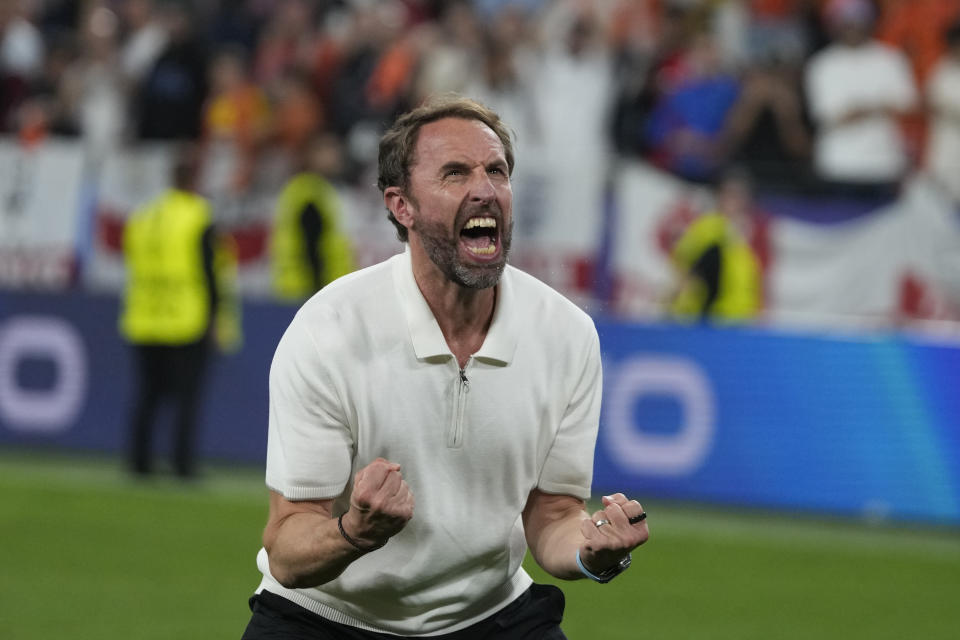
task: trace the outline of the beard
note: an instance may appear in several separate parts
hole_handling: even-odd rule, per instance
[[[492,206],[472,207],[461,206],[455,219],[452,229],[441,223],[416,220],[412,228],[418,235],[430,259],[450,281],[466,288],[475,289],[484,289],[496,286],[506,265],[512,239],[513,221],[507,228],[503,227],[503,217],[498,206],[494,203]],[[468,264],[461,260],[459,254],[459,238],[453,230],[461,229],[468,219],[481,214],[488,214],[496,219],[500,233],[500,259],[493,263],[478,265]]]

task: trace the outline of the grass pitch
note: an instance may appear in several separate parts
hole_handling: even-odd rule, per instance
[[[0,449],[0,637],[4,640],[202,638],[206,640],[239,638],[250,615],[245,602],[260,579],[254,560],[266,514],[266,497],[261,470],[213,468],[203,482],[186,486],[169,479],[132,483],[112,459],[42,455]],[[559,583],[568,597],[564,628],[570,640],[701,639],[953,639],[960,636],[960,531],[913,529],[660,503],[643,500],[650,514],[651,542],[634,554],[634,567],[610,584]],[[550,582],[528,559],[527,567],[537,580]]]

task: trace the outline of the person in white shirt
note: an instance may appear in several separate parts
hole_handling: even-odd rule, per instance
[[[897,118],[917,107],[917,91],[907,58],[902,52],[872,38],[874,10],[868,0],[829,0],[825,7],[825,18],[833,39],[832,43],[812,56],[807,65],[805,89],[815,127],[814,165],[819,177],[828,181],[856,184],[897,184],[910,168],[910,160]]]
[[[243,638],[335,638],[562,639],[563,594],[556,586],[534,584],[521,565],[528,548],[541,567],[557,578],[608,581],[630,565],[630,552],[649,538],[643,506],[619,492],[603,498],[603,509],[587,514],[601,395],[600,343],[592,319],[558,293],[507,263],[513,222],[510,177],[514,161],[510,135],[495,113],[472,100],[446,95],[401,116],[381,140],[379,188],[406,252],[332,282],[301,307],[279,344],[270,372],[270,411],[266,481],[270,491],[270,513],[257,563],[264,577],[251,601],[253,614]]]

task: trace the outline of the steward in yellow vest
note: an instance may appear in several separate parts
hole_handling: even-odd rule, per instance
[[[324,176],[335,170],[337,143],[328,136],[319,136],[311,142],[303,160],[303,169],[288,181],[278,198],[270,244],[270,251],[273,287],[275,294],[283,300],[303,300],[337,278],[354,270],[355,266],[349,239],[342,231],[340,219],[341,206],[335,187]]]
[[[682,319],[706,318],[723,323],[750,320],[760,312],[762,305],[762,280],[760,264],[752,249],[729,218],[718,212],[712,212],[701,216],[690,225],[673,249],[672,258],[675,266],[683,275],[681,287],[671,304],[671,312]]]
[[[140,386],[131,426],[130,466],[134,472],[144,474],[152,471],[151,446],[154,418],[160,402],[170,396],[177,410],[173,459],[176,472],[183,477],[195,474],[194,449],[195,418],[210,348],[213,341],[224,350],[238,349],[241,340],[239,311],[235,290],[236,254],[230,241],[218,237],[213,229],[210,205],[206,199],[192,191],[192,182],[196,173],[194,156],[187,154],[177,158],[174,174],[174,186],[133,213],[124,230],[123,247],[127,278],[120,321],[120,333],[133,346],[137,362]]]

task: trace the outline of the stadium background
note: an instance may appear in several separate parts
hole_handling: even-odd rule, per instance
[[[568,635],[613,637],[954,637],[960,581],[960,315],[960,215],[921,163],[923,137],[915,137],[914,167],[898,197],[880,204],[758,184],[757,200],[769,223],[770,248],[764,314],[742,327],[689,326],[671,321],[662,303],[674,283],[664,239],[671,227],[712,206],[713,186],[677,175],[610,133],[609,115],[627,94],[629,64],[607,79],[597,73],[640,36],[614,28],[625,15],[652,26],[662,10],[681,8],[722,38],[732,9],[759,11],[766,4],[818,8],[820,3],[702,2],[520,2],[541,37],[534,97],[483,92],[481,84],[446,87],[458,67],[472,33],[454,10],[439,18],[441,2],[194,3],[196,35],[210,46],[243,44],[248,79],[270,90],[284,39],[305,37],[292,27],[303,14],[328,46],[367,36],[371,60],[403,62],[419,70],[398,85],[366,83],[356,110],[323,100],[315,126],[335,130],[345,143],[345,171],[338,179],[347,227],[362,265],[399,251],[371,182],[370,142],[387,116],[428,89],[453,88],[477,93],[515,116],[518,104],[540,106],[540,117],[518,120],[517,233],[514,261],[564,292],[596,317],[604,355],[605,397],[595,476],[596,490],[628,489],[651,509],[654,540],[628,575],[605,588],[568,584]],[[246,618],[243,601],[257,581],[253,560],[266,511],[261,466],[265,447],[266,375],[275,342],[296,308],[271,299],[266,248],[274,199],[290,162],[278,130],[250,148],[235,133],[195,124],[208,152],[203,178],[221,224],[241,247],[245,341],[242,350],[217,361],[205,403],[201,450],[211,469],[205,481],[185,487],[164,479],[142,485],[126,479],[119,463],[131,390],[130,361],[116,331],[117,295],[124,276],[116,242],[129,209],[164,188],[172,141],[143,128],[145,113],[117,69],[133,30],[126,2],[49,2],[4,4],[3,131],[0,146],[0,484],[0,524],[7,565],[0,578],[0,638],[49,638],[71,629],[76,637],[238,637]],[[70,113],[53,108],[58,88],[38,88],[45,72],[24,63],[30,25],[40,37],[43,63],[53,62],[64,33],[78,36],[66,77],[103,78],[101,100]],[[604,37],[578,66],[550,47],[582,7],[589,7]],[[264,122],[296,120],[283,91],[265,91]],[[491,24],[507,2],[476,2],[476,11]],[[876,4],[889,22],[902,2]],[[245,184],[234,180],[248,160],[255,168]],[[534,143],[524,124],[545,129]]]

